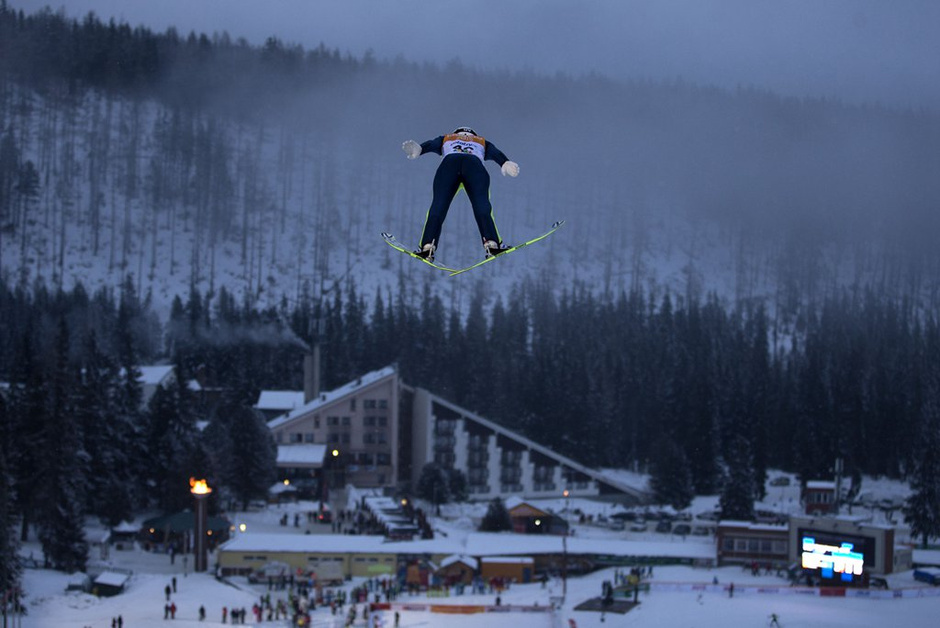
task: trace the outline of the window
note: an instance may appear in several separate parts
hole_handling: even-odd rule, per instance
[[[328,442],[331,443],[339,443],[339,435],[340,434],[332,433],[328,435]]]
[[[350,442],[350,436],[348,433],[344,433],[343,435],[342,433],[342,443],[345,444],[349,444]]]
[[[339,425],[339,417],[335,416],[328,416],[327,419],[327,425],[330,426],[335,426]]]
[[[729,537],[725,537],[722,541],[722,549],[727,552],[734,552],[735,539]]]
[[[293,444],[297,444],[302,442],[302,433],[289,433],[289,443]]]
[[[379,465],[391,465],[391,458],[390,454],[384,453],[377,453],[376,456],[376,463]]]
[[[365,399],[363,403],[363,408],[366,409],[375,409],[377,405],[375,399]]]
[[[380,431],[376,433],[376,439],[379,444],[386,444],[387,442],[387,436],[385,432],[384,431]]]
[[[319,417],[315,417],[314,420],[314,427],[315,429],[319,429],[320,427],[320,421]]]
[[[304,442],[307,443],[315,443],[315,434],[313,433],[305,433],[304,436]]]
[[[348,426],[351,424],[351,420],[349,416],[343,416],[342,419],[342,425],[344,426]]]
[[[374,416],[367,416],[363,418],[363,425],[369,427],[375,426],[376,422],[376,417]]]
[[[773,541],[773,553],[778,554],[785,554],[788,552],[788,548],[787,541]]]
[[[373,433],[365,433],[363,436],[363,443],[366,444],[374,444],[375,442],[375,434]]]
[[[350,410],[351,412],[355,412],[356,408],[356,398],[352,398],[351,400],[350,398]]]
[[[379,417],[378,418],[378,426],[383,427],[387,426],[387,421],[388,421],[387,417],[383,416]]]
[[[737,538],[734,539],[735,545],[735,552],[747,552],[747,539]]]
[[[384,399],[380,399],[379,401],[378,399],[378,408],[381,409],[387,409],[388,407],[388,400]]]

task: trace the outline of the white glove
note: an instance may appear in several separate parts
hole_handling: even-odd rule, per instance
[[[421,147],[418,143],[413,140],[406,140],[402,145],[402,149],[406,154],[409,159],[415,159],[420,156],[422,151]]]
[[[502,174],[505,176],[516,177],[519,173],[519,165],[512,161],[506,161],[501,168]]]

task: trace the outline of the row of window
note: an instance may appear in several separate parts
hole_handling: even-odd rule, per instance
[[[388,423],[388,416],[383,416],[369,415],[362,417],[362,423],[364,427],[386,427]],[[347,427],[351,426],[352,418],[349,416],[326,416],[326,425],[330,427],[341,426]],[[315,429],[319,429],[321,424],[319,417],[314,417],[314,425]]]
[[[364,399],[362,405],[364,409],[388,409],[388,399]],[[357,399],[354,397],[350,399],[350,411],[356,411]]]
[[[724,552],[747,553],[753,555],[765,554],[768,555],[786,555],[788,551],[788,543],[784,540],[775,540],[764,538],[740,537],[729,536],[722,539],[722,548]]]
[[[376,431],[363,434],[362,441],[363,444],[387,444],[388,438],[386,431]],[[291,433],[287,435],[289,444],[310,443],[315,443],[315,433]],[[351,437],[349,433],[331,433],[327,435],[326,443],[333,444],[351,444]]]

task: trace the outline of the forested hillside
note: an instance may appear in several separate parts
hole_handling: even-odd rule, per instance
[[[157,33],[92,17],[76,23],[54,13],[18,14],[2,3],[0,17],[0,366],[3,457],[13,483],[0,491],[21,524],[66,528],[86,513],[117,521],[143,506],[173,509],[186,495],[182,475],[199,472],[243,498],[263,490],[272,455],[265,427],[246,409],[261,388],[301,388],[301,359],[324,320],[324,387],[331,388],[375,368],[397,363],[406,382],[430,389],[589,465],[646,468],[657,459],[703,494],[727,485],[730,471],[754,497],[769,466],[799,471],[805,479],[828,475],[837,456],[851,473],[903,475],[917,456],[920,431],[935,424],[940,370],[938,217],[940,128],[936,114],[788,99],[746,89],[733,92],[682,83],[614,82],[601,78],[475,72],[453,62],[439,67],[345,57],[325,47],[307,51],[272,38],[260,50],[228,35]],[[569,223],[545,243],[458,278],[438,276],[380,243],[380,230],[417,240],[436,163],[430,156],[410,163],[398,148],[404,138],[425,139],[471,123],[523,167],[518,181],[494,176],[492,195],[502,233],[527,235],[562,217]],[[185,381],[194,375],[227,392],[221,405],[201,406],[181,384],[140,410],[136,365],[172,361]],[[468,262],[481,254],[468,208],[459,200],[446,226],[440,258]],[[56,554],[63,569],[82,562],[80,553],[66,548]]]
[[[849,286],[931,309],[937,304],[937,217],[940,126],[936,114],[789,99],[750,90],[731,92],[691,84],[617,83],[598,77],[541,76],[530,73],[480,73],[453,61],[441,67],[345,57],[323,46],[309,51],[272,38],[260,49],[226,34],[157,33],[92,17],[75,23],[49,11],[26,17],[5,7],[0,14],[0,253],[8,283],[41,281],[70,288],[76,279],[115,287],[132,273],[139,293],[165,307],[192,284],[211,295],[221,286],[265,305],[353,276],[363,288],[396,285],[408,290],[430,280],[453,301],[465,304],[471,282],[436,279],[382,247],[377,233],[391,230],[405,242],[417,240],[429,198],[434,157],[408,162],[398,148],[406,138],[426,139],[470,122],[523,167],[518,180],[495,176],[492,195],[500,230],[510,242],[532,234],[560,217],[569,220],[564,233],[513,263],[487,269],[486,279],[501,291],[547,267],[560,286],[577,279],[600,291],[652,289],[699,300],[713,290],[730,305],[741,299],[765,300],[771,312],[790,315]],[[465,198],[458,198],[445,230],[440,257],[455,264],[478,259],[479,248]]]

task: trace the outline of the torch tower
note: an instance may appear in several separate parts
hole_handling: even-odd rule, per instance
[[[194,551],[195,555],[194,566],[194,572],[205,572],[208,568],[208,549],[207,545],[208,533],[208,495],[213,491],[208,486],[207,481],[190,478],[191,492],[195,499],[195,510]]]

